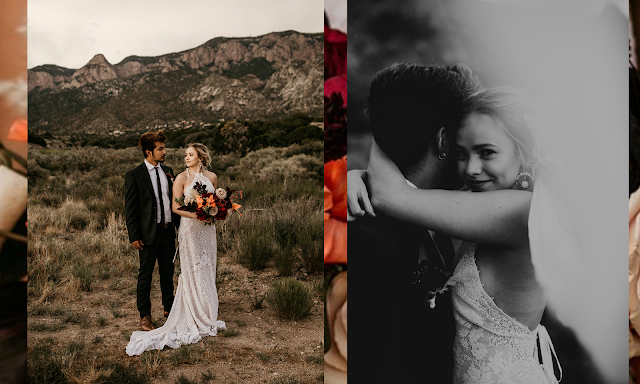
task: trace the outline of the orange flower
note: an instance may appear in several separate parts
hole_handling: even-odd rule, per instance
[[[347,263],[347,187],[346,178],[347,164],[346,157],[324,164],[324,263]]]
[[[202,208],[204,203],[204,202],[201,196],[199,196],[196,198],[197,206],[198,208]]]
[[[27,120],[23,119],[18,120],[11,126],[8,138],[8,140],[13,141],[17,141],[28,142],[28,125]]]
[[[238,209],[242,207],[241,205],[234,203],[232,203],[232,209],[236,211],[241,217],[243,215],[238,212]]]

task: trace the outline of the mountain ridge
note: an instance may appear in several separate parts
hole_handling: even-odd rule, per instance
[[[150,57],[131,55],[113,65],[101,54],[97,54],[80,69],[70,69],[51,64],[34,67],[28,71],[30,128],[35,131],[92,132],[99,134],[137,130],[162,123],[172,125],[179,121],[195,121],[199,123],[209,123],[227,119],[270,119],[298,113],[321,117],[323,94],[323,33],[305,34],[290,30],[246,38],[216,37],[192,49]]]

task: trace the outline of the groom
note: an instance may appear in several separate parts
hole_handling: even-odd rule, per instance
[[[175,250],[175,229],[179,224],[179,216],[172,213],[172,201],[173,173],[172,169],[161,164],[165,160],[166,152],[165,145],[166,137],[163,131],[145,133],[140,137],[139,144],[145,158],[143,163],[125,174],[125,214],[129,240],[134,248],[139,249],[140,265],[137,287],[137,306],[140,314],[142,331],[154,330],[151,314],[150,292],[153,271],[157,259],[159,267],[162,302],[166,318],[173,304],[173,279],[174,269],[173,258]]]
[[[349,239],[348,243],[349,267],[353,274],[349,287],[350,312],[349,316],[350,344],[349,381],[355,383],[452,383],[453,353],[452,348],[455,331],[450,294],[438,295],[434,309],[427,303],[427,292],[443,285],[452,269],[453,250],[451,239],[386,217],[374,217],[366,216],[350,222],[348,226]],[[372,81],[367,101],[369,120],[375,141],[403,173],[410,184],[421,189],[443,188],[457,189],[461,184],[455,170],[454,139],[462,118],[465,98],[480,85],[469,69],[461,65],[448,68],[434,65],[396,64],[377,73]]]

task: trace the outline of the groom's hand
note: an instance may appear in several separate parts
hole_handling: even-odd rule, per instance
[[[139,250],[142,250],[144,245],[142,241],[140,240],[138,240],[131,243],[133,247]]]

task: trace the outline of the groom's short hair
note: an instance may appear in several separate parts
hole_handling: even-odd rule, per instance
[[[459,64],[449,67],[438,65],[425,65],[402,63],[397,63],[376,73],[371,83],[367,100],[367,113],[374,138],[379,146],[400,169],[404,173],[421,164],[427,153],[428,148],[435,138],[437,131],[442,127],[446,127],[448,136],[453,139],[462,121],[465,98],[479,88],[479,82],[466,65]]]
[[[149,150],[153,153],[155,146],[155,142],[160,142],[164,143],[166,141],[166,137],[163,131],[156,132],[147,132],[141,135],[139,141],[139,145],[142,151],[145,158],[146,158],[146,151]]]

